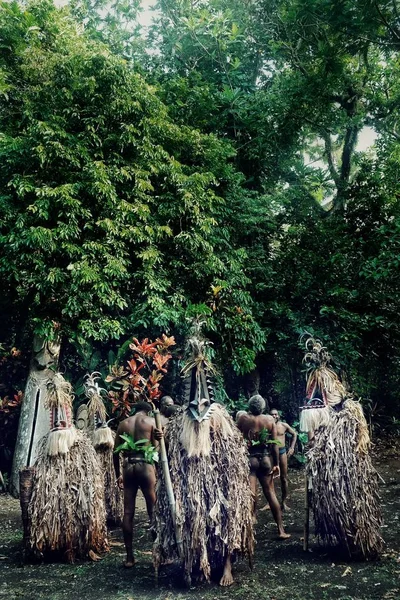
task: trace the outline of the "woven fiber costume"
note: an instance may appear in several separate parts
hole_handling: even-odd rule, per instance
[[[378,475],[372,464],[369,453],[370,441],[367,424],[360,404],[352,399],[330,365],[331,357],[319,341],[311,338],[307,340],[305,360],[308,370],[307,395],[310,399],[301,412],[301,428],[313,436],[311,449],[307,452],[307,463],[306,467],[308,488],[311,492],[311,501],[314,517],[316,535],[328,544],[337,544],[351,557],[368,559],[377,557],[384,547],[380,532],[382,521],[378,491]]]
[[[170,418],[165,437],[172,483],[175,498],[176,530],[168,501],[168,492],[163,473],[159,472],[155,518],[157,535],[153,554],[156,571],[164,563],[178,557],[175,532],[179,531],[182,542],[180,557],[183,561],[186,582],[190,584],[192,575],[209,580],[213,569],[222,569],[233,554],[248,555],[250,561],[253,554],[254,544],[252,521],[252,497],[249,484],[249,472],[247,452],[243,438],[224,407],[212,402],[212,389],[207,373],[211,373],[211,367],[205,356],[205,342],[193,337],[187,342],[192,354],[183,372],[186,379],[186,405],[176,414]],[[233,580],[223,577],[220,584],[229,585]]]
[[[97,559],[97,553],[107,551],[108,547],[104,503],[103,479],[94,448],[88,438],[73,426],[71,417],[72,403],[72,387],[60,374],[56,374],[49,382],[46,405],[51,414],[51,430],[40,442],[37,460],[34,466],[32,493],[28,509],[28,537],[26,545],[28,551],[39,557],[53,553],[71,563],[76,558],[88,557]]]
[[[108,425],[106,417],[106,409],[101,394],[102,390],[96,381],[100,375],[96,373],[92,373],[91,375],[87,375],[84,383],[86,395],[89,401],[87,405],[89,425],[89,435],[95,449],[103,477],[104,482],[105,504],[107,521],[113,524],[121,524],[123,515],[123,492],[117,485],[113,460],[113,454],[115,434]]]

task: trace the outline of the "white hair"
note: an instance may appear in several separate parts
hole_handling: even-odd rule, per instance
[[[266,403],[264,399],[261,395],[257,394],[253,396],[252,396],[249,401],[249,407],[250,411],[253,415],[257,416],[263,413],[266,407]]]

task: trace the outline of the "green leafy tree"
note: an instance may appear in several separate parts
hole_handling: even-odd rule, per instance
[[[393,317],[397,309],[398,285],[394,269],[397,261],[398,119],[398,2],[334,2],[330,0],[254,0],[247,2],[160,0],[161,15],[151,38],[161,53],[154,58],[153,78],[163,83],[160,93],[181,121],[230,140],[236,150],[235,163],[245,175],[248,193],[241,197],[231,241],[246,251],[245,273],[250,281],[252,312],[261,331],[268,336],[267,349],[251,359],[259,363],[263,388],[284,398],[295,410],[303,391],[298,337],[304,329],[313,330],[335,348],[343,369],[361,395],[377,395],[382,389],[392,407],[395,389],[388,367],[396,374],[398,335]],[[367,125],[380,134],[375,153],[360,152],[357,148],[358,138]]]
[[[84,339],[104,342],[128,332],[172,327],[184,323],[187,313],[207,302],[211,286],[220,282],[234,290],[233,307],[242,300],[242,314],[234,320],[219,319],[218,335],[231,355],[236,351],[235,338],[255,354],[265,341],[251,315],[252,303],[247,290],[249,280],[243,272],[244,250],[231,245],[231,230],[225,219],[233,214],[232,199],[237,203],[242,194],[242,176],[232,167],[233,150],[229,144],[174,122],[152,88],[120,58],[111,53],[104,44],[85,35],[65,10],[58,10],[45,0],[31,3],[26,11],[16,3],[2,3],[0,13],[0,33],[5,49],[0,61],[5,98],[0,115],[0,238],[3,251],[0,261],[0,271],[8,289],[13,291],[14,310],[20,310],[37,334],[52,335],[55,328],[71,339]],[[237,369],[248,368],[248,356],[244,366],[238,353]]]
[[[145,58],[145,48],[144,39],[141,34],[142,30],[138,18],[141,11],[141,0],[70,0],[69,5],[71,11],[78,22],[82,23],[87,34],[94,39],[104,42],[113,53],[129,60],[134,60],[137,66],[139,59]]]
[[[0,234],[3,252],[0,265],[5,291],[0,302],[13,331],[25,317],[37,332],[52,331],[55,322],[78,345],[86,338],[104,356],[103,342],[124,335],[150,336],[163,329],[183,339],[187,318],[203,314],[226,380],[231,383],[230,396],[237,397],[242,380],[234,379],[230,370],[245,374],[258,365],[264,394],[282,398],[287,414],[294,416],[304,388],[298,337],[305,329],[321,337],[332,348],[349,383],[374,405],[379,400],[394,409],[399,359],[398,304],[399,90],[399,25],[397,1],[265,0],[160,0],[155,22],[144,44],[137,27],[138,3],[75,1],[72,5],[73,17],[45,2],[34,2],[26,11],[11,3],[1,5],[0,33],[5,49],[0,58],[0,134]],[[358,138],[367,125],[380,134],[373,152],[358,151]]]

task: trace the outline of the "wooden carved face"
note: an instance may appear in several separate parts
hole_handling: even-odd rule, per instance
[[[60,343],[57,341],[49,341],[36,335],[33,344],[33,367],[38,371],[48,369],[55,365],[56,365],[60,349]]]

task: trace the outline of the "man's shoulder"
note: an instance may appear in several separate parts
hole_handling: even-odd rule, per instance
[[[236,416],[236,420],[237,424],[247,422],[255,417],[252,415],[243,410],[240,411],[239,410]]]
[[[285,430],[289,428],[290,428],[290,426],[287,422],[281,421],[280,422],[283,426],[285,429]]]
[[[145,416],[143,419],[142,423],[149,426],[155,426],[155,420],[154,416],[146,415]],[[166,419],[167,421],[168,423],[168,419]]]
[[[122,421],[120,423],[118,427],[118,431],[125,432],[129,431],[137,425],[141,426],[142,425],[154,425],[155,419],[149,415],[139,412],[134,415],[128,417]]]
[[[286,422],[282,421],[279,421],[275,424],[277,425],[277,429],[278,433],[282,433],[286,432],[287,428],[288,428],[288,424]]]
[[[275,422],[273,417],[270,415],[262,414],[258,416],[259,421],[265,423],[273,423]]]
[[[117,434],[119,435],[124,434],[130,434],[132,429],[132,426],[131,421],[132,417],[128,417],[119,423],[117,430]]]
[[[135,422],[136,416],[137,415],[133,415],[124,419],[119,423],[118,428],[118,429],[122,429],[128,427],[133,423]]]

